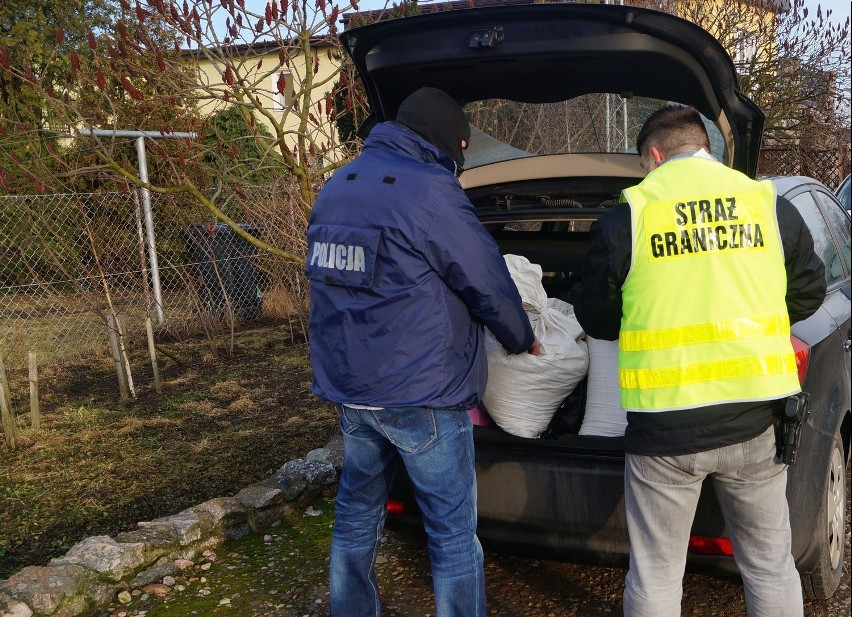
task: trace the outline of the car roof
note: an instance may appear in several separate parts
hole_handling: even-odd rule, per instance
[[[774,176],[769,178],[775,186],[778,194],[783,195],[800,186],[809,185],[815,188],[821,188],[829,194],[833,194],[833,191],[827,187],[818,180],[814,178],[800,175],[794,175],[792,176]]]
[[[626,96],[642,96],[691,105],[719,125],[732,153],[732,166],[754,176],[765,115],[739,91],[735,69],[729,55],[715,38],[693,23],[662,12],[626,6],[587,4],[533,4],[452,10],[385,21],[342,32],[341,41],[352,58],[364,82],[373,115],[368,122],[392,120],[402,99],[422,85],[442,88],[462,103],[493,98],[539,103],[566,100],[583,94],[608,92]]]

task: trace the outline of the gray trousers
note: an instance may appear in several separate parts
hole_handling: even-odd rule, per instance
[[[624,598],[625,617],[681,617],[682,582],[690,532],[703,480],[709,475],[725,520],[736,562],[744,582],[745,597],[749,617],[803,617],[803,602],[800,578],[791,555],[791,537],[786,490],[786,466],[775,462],[775,436],[771,428],[753,440],[700,453],[670,457],[627,455],[625,474],[625,501],[631,549]]]

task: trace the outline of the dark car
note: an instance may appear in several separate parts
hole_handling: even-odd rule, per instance
[[[346,31],[341,37],[362,78],[373,113],[367,123],[394,119],[400,100],[420,86],[440,87],[462,102],[473,129],[461,183],[503,252],[522,255],[542,267],[547,295],[571,302],[572,284],[589,245],[589,225],[618,200],[621,190],[643,178],[634,138],[647,116],[665,105],[693,105],[702,115],[711,138],[712,152],[721,162],[755,177],[764,119],[762,112],[738,90],[734,65],[720,43],[695,24],[660,12],[624,6],[581,4],[534,4],[441,12],[379,23]],[[513,436],[494,425],[475,427],[480,539],[487,548],[585,563],[627,566],[629,549],[623,500],[624,438],[576,434],[585,403],[582,384],[566,399],[546,434],[536,439]],[[827,268],[828,296],[816,314],[793,327],[793,341],[804,390],[810,393],[811,413],[804,428],[798,462],[790,470],[788,487],[794,554],[808,598],[829,598],[841,580],[846,500],[844,478],[850,450],[850,262],[849,217],[826,188],[807,178],[778,178],[774,184],[801,209]],[[694,522],[688,564],[692,570],[737,573],[723,519],[710,484],[705,484]],[[402,468],[393,487],[388,528],[410,531],[421,529],[412,490]]]
[[[835,191],[835,195],[843,206],[848,212],[852,211],[852,197],[850,197],[850,175],[847,175]]]

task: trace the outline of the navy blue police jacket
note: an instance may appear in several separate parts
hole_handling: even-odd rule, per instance
[[[481,223],[455,175],[453,161],[440,150],[400,124],[388,121],[374,127],[359,157],[335,173],[320,192],[313,207],[307,234],[306,272],[311,282],[309,332],[314,394],[333,402],[382,407],[472,408],[481,400],[488,375],[482,329],[487,326],[507,351],[517,354],[531,347],[534,336],[517,291],[496,244]]]

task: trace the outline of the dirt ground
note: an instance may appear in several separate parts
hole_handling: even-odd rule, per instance
[[[19,447],[11,452],[0,439],[0,579],[27,565],[43,564],[86,536],[115,533],[135,527],[136,522],[169,514],[214,497],[233,494],[250,483],[266,478],[284,463],[325,444],[337,429],[335,409],[310,393],[311,376],[306,345],[297,327],[280,322],[251,323],[235,331],[232,351],[229,332],[223,331],[213,341],[202,336],[180,341],[161,337],[159,363],[163,383],[161,396],[154,391],[150,365],[144,348],[134,351],[131,360],[138,396],[137,401],[121,401],[111,357],[94,356],[45,371],[41,376],[42,429],[38,432],[26,427],[27,398],[14,401],[19,417]],[[10,374],[11,391],[27,396],[26,375]]]

